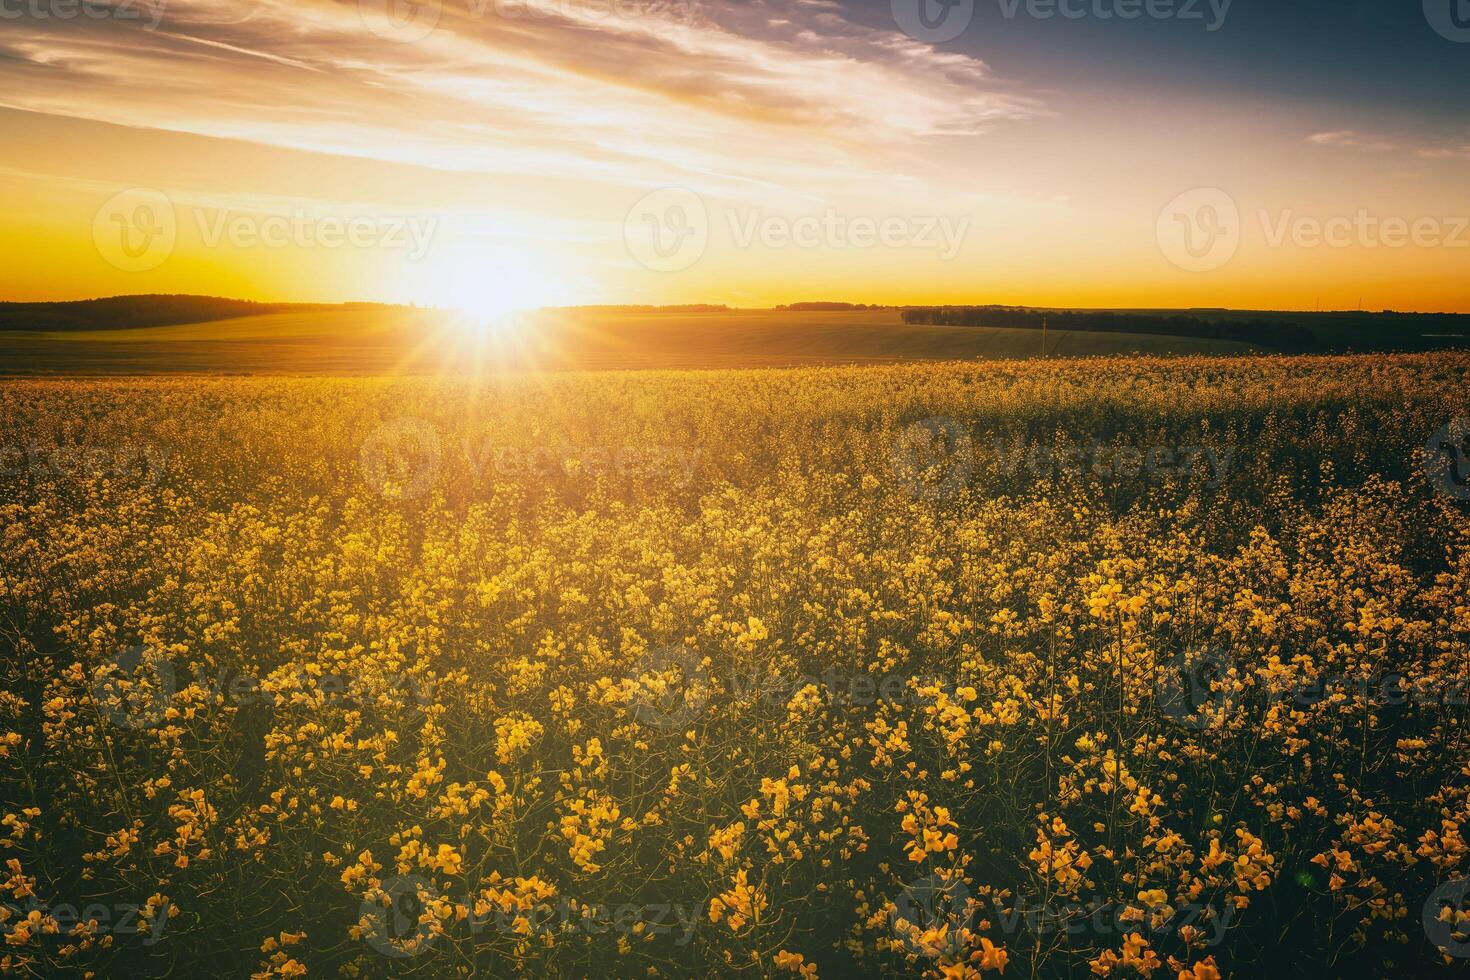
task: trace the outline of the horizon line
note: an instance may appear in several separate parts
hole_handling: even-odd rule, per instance
[[[879,310],[934,309],[994,309],[1066,312],[1117,312],[1262,313],[1308,315],[1331,315],[1470,316],[1470,312],[1379,309],[1305,309],[1254,307],[1202,306],[1071,306],[985,302],[939,302],[883,303],[843,300],[808,300],[791,301],[769,305],[741,306],[709,301],[656,303],[640,302],[610,302],[536,306],[517,310],[517,314],[601,309],[687,312],[696,307],[709,307],[708,312],[778,311],[797,306],[827,305]],[[427,304],[356,299],[331,301],[280,299],[253,299],[197,293],[165,293],[149,292],[116,294],[67,299],[25,300],[0,299],[0,306],[61,306],[135,299],[207,300],[253,306],[348,307],[454,312],[460,309],[452,304]],[[793,312],[844,312],[836,310],[797,310]]]

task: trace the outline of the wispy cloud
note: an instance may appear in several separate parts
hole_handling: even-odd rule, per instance
[[[1324,146],[1334,146],[1367,152],[1389,152],[1399,148],[1395,142],[1379,137],[1350,130],[1341,130],[1314,134],[1306,138],[1307,142]]]
[[[1455,146],[1424,147],[1417,150],[1416,154],[1421,158],[1434,160],[1463,158],[1470,159],[1470,143],[1465,145]]]
[[[888,169],[919,140],[970,135],[1039,113],[1038,102],[999,83],[983,61],[935,50],[897,33],[858,25],[837,4],[818,0],[725,0],[697,5],[651,0],[644,6],[575,0],[445,0],[432,33],[411,42],[400,41],[357,2],[259,0],[245,7],[222,0],[173,0],[159,31],[128,21],[11,21],[0,44],[0,102],[13,108],[455,170],[524,173],[638,185],[683,179],[725,185],[779,185],[798,193]]]
[[[1459,143],[1451,141],[1427,141],[1422,139],[1397,141],[1382,137],[1349,130],[1319,133],[1308,137],[1307,142],[1323,146],[1339,147],[1356,151],[1379,153],[1402,152],[1423,160],[1439,160],[1470,159],[1470,143]]]

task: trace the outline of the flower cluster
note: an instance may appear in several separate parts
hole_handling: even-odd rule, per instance
[[[0,968],[19,975],[335,975],[1134,977],[1198,980],[1279,973],[1420,975],[1460,953],[1470,915],[1445,886],[1470,875],[1470,784],[1464,709],[1452,698],[1386,699],[1339,678],[1401,678],[1405,686],[1470,684],[1470,513],[1425,477],[1424,442],[1464,403],[1465,357],[1183,359],[478,379],[211,379],[0,383],[0,416],[24,443],[172,446],[168,474],[158,481],[0,473]],[[1038,475],[984,464],[985,446],[1144,441],[1229,451],[1229,471],[1120,482],[1085,467]],[[491,444],[521,451],[579,445],[683,446],[699,465],[675,481],[637,467],[476,473],[454,447]],[[424,419],[440,441],[431,479],[414,480],[415,457],[372,464],[424,492],[392,493],[364,475],[363,450],[392,451],[374,432],[401,419]],[[941,416],[974,435],[921,468],[894,464],[909,425]],[[129,929],[92,906],[136,909]]]

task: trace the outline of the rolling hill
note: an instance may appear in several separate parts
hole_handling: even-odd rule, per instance
[[[399,307],[322,308],[118,329],[73,325],[59,329],[0,330],[0,373],[15,375],[205,373],[212,374],[349,374],[422,373],[540,369],[555,370],[729,368],[1035,357],[1043,353],[1039,332],[1025,329],[905,325],[898,310],[665,312],[599,310],[559,310],[525,314],[511,323],[486,326],[452,313]],[[1046,338],[1046,356],[1071,357],[1117,354],[1250,354],[1252,346],[1228,341],[1121,333],[1050,331]]]

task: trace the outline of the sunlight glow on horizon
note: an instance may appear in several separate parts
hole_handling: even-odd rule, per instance
[[[400,286],[410,302],[454,310],[488,327],[511,320],[514,316],[546,307],[561,305],[564,292],[553,267],[540,265],[532,259],[503,251],[486,251],[478,253],[460,254],[440,262],[426,260],[424,268],[409,270]]]
[[[474,17],[450,3],[436,31],[408,44],[373,33],[351,2],[262,0],[243,21],[218,0],[175,0],[157,33],[122,21],[7,21],[0,128],[0,299],[70,299],[129,293],[195,293],[274,301],[372,301],[460,308],[488,320],[547,305],[712,303],[751,308],[818,299],[889,305],[971,303],[1089,307],[1382,308],[1470,312],[1464,249],[1271,246],[1270,230],[1283,214],[1321,222],[1366,210],[1380,218],[1449,220],[1470,210],[1463,169],[1470,145],[1450,130],[1384,135],[1349,112],[1286,102],[1267,116],[1248,101],[1098,84],[1075,65],[1055,64],[1044,88],[1003,75],[983,58],[995,42],[933,48],[898,33],[882,11],[780,0],[702,2],[695,16],[658,5],[643,17],[613,16],[582,0],[537,3],[536,17]],[[1155,227],[1171,197],[1207,187],[1227,187],[1239,203],[1244,237],[1232,261],[1202,274],[1182,269],[1161,254]],[[175,236],[165,261],[138,271],[108,261],[92,238],[100,212],[115,195],[142,186],[170,200]],[[631,253],[626,227],[641,199],[672,188],[698,196],[707,243],[695,261],[667,269]],[[369,219],[379,230],[365,245],[324,246],[316,234],[275,247],[216,235],[236,221],[249,230],[304,213],[313,225]],[[846,221],[907,222],[908,243],[899,246],[778,234],[834,213]],[[934,219],[967,227],[955,250],[912,244]],[[421,241],[400,233],[405,222],[433,222]],[[156,79],[146,91],[118,87],[128,76]]]

